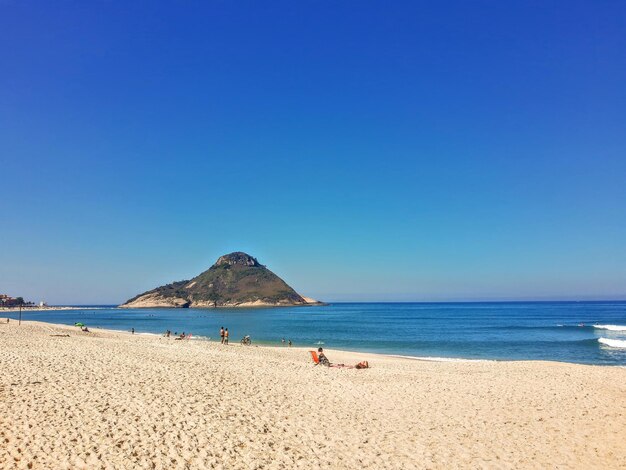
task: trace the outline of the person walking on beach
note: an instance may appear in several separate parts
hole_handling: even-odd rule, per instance
[[[223,325],[220,330],[221,345],[222,344],[224,344],[224,339],[225,331]]]
[[[224,344],[227,345],[228,345],[229,334],[228,329],[227,327],[224,331]]]

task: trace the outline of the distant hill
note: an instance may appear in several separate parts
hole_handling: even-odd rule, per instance
[[[201,307],[243,307],[315,305],[321,303],[312,299],[301,296],[281,279],[251,256],[242,252],[235,252],[220,257],[212,267],[190,280],[179,281],[139,294],[119,307],[127,308],[172,307],[188,308]]]

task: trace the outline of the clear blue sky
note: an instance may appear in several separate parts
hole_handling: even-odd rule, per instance
[[[525,1],[393,2],[331,1],[44,2],[0,0],[0,292],[56,303],[116,303],[165,282],[190,278],[210,266],[220,254],[237,250],[248,251],[303,293],[327,300],[429,300],[626,298],[626,3],[617,1]]]

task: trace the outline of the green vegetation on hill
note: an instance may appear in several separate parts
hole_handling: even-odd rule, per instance
[[[129,300],[125,305],[129,304],[151,295],[166,299],[180,299],[187,302],[182,306],[227,306],[259,301],[270,304],[298,305],[306,303],[303,298],[281,279],[251,256],[241,252],[235,252],[221,257],[211,268],[190,280],[180,281],[165,285],[139,295]]]
[[[139,294],[132,298],[127,301],[126,304],[133,302],[143,296],[150,294],[157,293],[165,297],[171,298],[178,297],[182,297],[187,294],[183,289],[186,284],[191,281],[179,281],[159,287],[149,291]]]

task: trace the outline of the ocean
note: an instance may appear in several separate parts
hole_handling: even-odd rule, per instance
[[[250,335],[254,344],[282,344],[280,340],[292,341],[294,346],[330,348],[444,360],[470,359],[487,360],[548,360],[587,364],[626,366],[626,301],[602,302],[498,302],[476,303],[333,303],[326,306],[240,309],[119,309],[111,306],[89,307],[73,310],[23,311],[23,319],[72,325],[78,321],[88,326],[128,331],[133,327],[137,333],[161,334],[165,331],[193,333],[192,339],[219,340],[219,327],[229,328],[231,343],[239,341],[244,335]],[[3,314],[17,319],[17,312]]]

